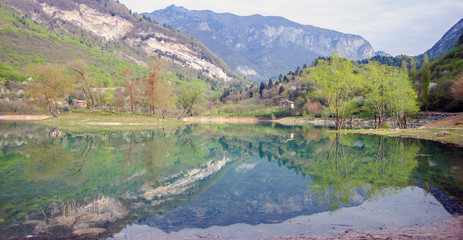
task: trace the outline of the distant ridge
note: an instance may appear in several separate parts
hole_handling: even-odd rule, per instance
[[[458,41],[460,37],[463,33],[463,17],[462,19],[449,29],[437,43],[430,49],[425,52],[426,53],[427,53],[431,61],[436,59],[444,55],[457,45]]]
[[[357,35],[347,34],[307,25],[302,25],[288,20],[282,17],[265,17],[260,15],[244,16],[239,16],[227,13],[217,13],[207,10],[197,11],[171,5],[165,9],[155,11],[151,13],[141,13],[145,16],[156,21],[160,24],[165,24],[175,28],[198,39],[225,61],[231,69],[250,79],[261,81],[295,69],[298,65],[309,64],[316,58],[320,56],[330,56],[334,50],[344,57],[355,60],[360,60],[373,57],[375,53],[369,42]]]

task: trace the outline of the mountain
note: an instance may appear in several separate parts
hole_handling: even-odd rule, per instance
[[[376,51],[375,54],[375,56],[386,56],[387,57],[392,56],[392,55],[386,52],[382,51]]]
[[[1,4],[3,15],[0,22],[0,28],[2,36],[2,45],[8,49],[0,58],[0,62],[7,65],[2,68],[13,68],[25,65],[39,59],[38,61],[65,63],[70,60],[77,58],[84,58],[95,68],[104,65],[106,70],[118,72],[109,74],[114,77],[122,74],[124,65],[133,65],[142,66],[155,55],[168,62],[170,70],[178,73],[185,74],[208,81],[213,85],[224,85],[241,84],[242,78],[231,71],[223,61],[198,41],[174,29],[161,26],[134,14],[123,5],[113,0],[3,0]],[[103,69],[93,69],[92,71],[98,73]]]
[[[200,11],[194,11],[172,5],[165,9],[143,14],[142,15],[157,22],[171,26],[198,39],[226,62],[231,69],[250,79],[259,80],[265,80],[296,68],[296,66],[310,63],[319,56],[329,56],[334,51],[347,58],[357,60],[373,57],[375,54],[369,42],[359,36],[337,32],[308,25],[303,25],[293,22],[281,17],[265,17],[260,15],[244,16],[239,16],[227,13],[216,13],[208,10]]]
[[[438,58],[431,63],[431,79],[433,83],[430,93],[430,103],[429,110],[444,111],[459,112],[463,111],[463,102],[460,101],[454,98],[451,93],[451,89],[458,80],[460,76],[463,76],[463,33],[457,40],[458,44],[442,56]]]
[[[463,33],[463,18],[458,22],[443,35],[443,36],[432,48],[425,52],[426,53],[427,53],[431,61],[436,59],[442,56],[448,52],[457,45],[458,40]]]

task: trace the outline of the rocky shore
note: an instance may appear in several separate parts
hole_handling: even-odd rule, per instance
[[[409,119],[409,128],[417,128],[440,121],[462,114],[460,113],[445,113],[429,112],[427,113],[420,113],[414,118]],[[328,119],[312,118],[289,117],[275,120],[275,122],[286,125],[314,125],[318,126],[335,127],[334,122]],[[367,120],[358,118],[352,118],[346,120],[345,125],[346,128],[356,128],[372,129],[376,128],[377,120],[373,118]],[[391,118],[384,121],[390,128],[395,128],[397,127]]]
[[[346,230],[342,235],[305,236],[289,236],[278,238],[283,240],[351,240],[381,240],[392,239],[396,240],[409,239],[431,240],[438,239],[463,239],[463,216],[457,216],[448,220],[432,224],[421,226],[398,228],[384,228],[368,231],[362,231],[351,229]]]

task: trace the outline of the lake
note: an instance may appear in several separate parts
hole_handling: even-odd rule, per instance
[[[462,212],[463,192],[463,150],[455,146],[421,140],[360,135],[342,135],[311,127],[286,127],[275,125],[193,125],[167,130],[132,132],[108,132],[89,134],[72,134],[48,127],[24,123],[0,123],[0,238],[11,239],[23,238],[38,239],[78,238],[117,239],[174,239],[207,237],[230,239],[276,238],[282,236],[341,234],[347,229],[368,230],[389,227],[421,225],[446,220]]]

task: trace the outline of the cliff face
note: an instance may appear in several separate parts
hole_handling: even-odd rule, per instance
[[[431,61],[436,59],[444,55],[457,45],[459,39],[463,34],[463,17],[460,21],[455,24],[452,28],[447,31],[444,35],[432,48],[425,52],[428,54],[428,55]]]
[[[203,78],[221,84],[240,84],[240,78],[230,70],[226,64],[198,41],[173,29],[167,28],[151,22],[131,13],[126,7],[113,0],[96,1],[92,0],[6,0],[2,2],[9,5],[11,9],[27,17],[57,33],[64,31],[80,37],[88,38],[103,44],[110,45],[116,49],[115,54],[141,64],[152,56],[156,55],[181,67],[190,69]]]
[[[266,17],[255,15],[243,17],[230,14],[220,14],[209,11],[190,11],[181,7],[171,6],[163,10],[159,10],[152,13],[144,13],[143,15],[163,24],[169,25],[198,39],[219,56],[234,70],[247,77],[262,80],[277,76],[281,73],[285,73],[294,69],[299,65],[310,64],[312,60],[320,56],[329,56],[334,51],[344,57],[355,60],[359,60],[373,57],[375,54],[370,44],[360,36],[342,33],[312,26],[298,24],[281,17]]]

